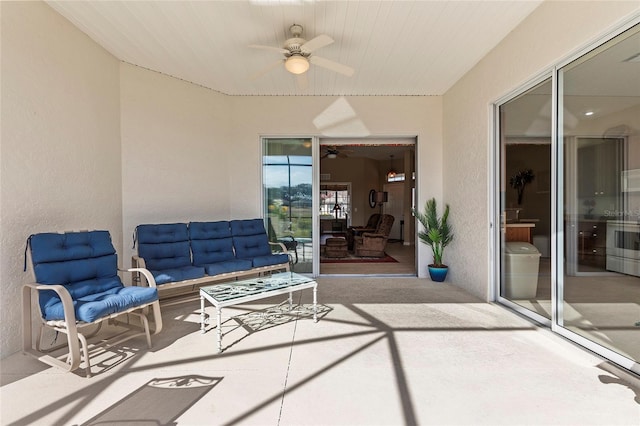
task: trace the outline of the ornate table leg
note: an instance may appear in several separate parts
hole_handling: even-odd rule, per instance
[[[221,320],[221,312],[222,308],[218,307],[216,308],[217,314],[217,341],[218,353],[222,352],[222,341]]]
[[[317,283],[313,288],[313,316],[314,322],[318,322],[317,315]]]
[[[201,321],[200,327],[201,333],[204,334],[205,332],[205,321],[206,317],[205,312],[205,301],[203,296],[200,296],[200,303],[201,307],[200,318],[200,323]]]

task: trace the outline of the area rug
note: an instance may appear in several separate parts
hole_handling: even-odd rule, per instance
[[[384,257],[359,257],[349,253],[348,257],[340,258],[329,258],[322,256],[319,263],[397,263],[397,260],[386,253]]]

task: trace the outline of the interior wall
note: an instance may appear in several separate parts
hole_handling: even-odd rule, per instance
[[[120,148],[119,81],[118,61],[43,2],[0,2],[1,27],[1,134],[0,179],[1,183],[0,204],[2,208],[0,218],[0,347],[2,358],[21,348],[21,284],[33,281],[31,274],[23,272],[25,243],[29,235],[36,233],[88,229],[110,230],[116,250],[122,249],[122,210]]]
[[[327,182],[323,181],[320,183],[337,182],[351,182],[351,191],[352,191],[350,224],[355,225],[364,225],[370,215],[379,211],[378,207],[371,208],[368,203],[369,199],[369,190],[374,189],[379,190],[383,189],[379,185],[379,177],[378,162],[374,160],[365,158],[337,158],[335,159],[325,159],[321,160],[321,172],[331,174],[331,180]]]
[[[211,90],[175,78],[123,63],[121,67],[122,177],[123,215],[123,229],[126,242],[123,253],[125,261],[130,262],[132,253],[132,235],[137,225],[147,223],[168,223],[198,221],[228,220],[233,217],[231,210],[233,194],[230,188],[232,170],[229,158],[234,156],[237,147],[230,133],[230,114],[228,97]],[[245,181],[244,185],[257,187],[259,181]],[[256,217],[260,215],[260,209],[251,213]]]
[[[596,1],[590,2],[547,1],[542,4],[443,96],[444,172],[444,200],[451,205],[451,220],[456,232],[456,237],[445,253],[445,260],[450,266],[450,281],[485,299],[491,298],[490,268],[492,257],[490,242],[492,213],[489,209],[490,177],[490,160],[492,141],[492,103],[509,93],[562,59],[606,34],[640,10],[639,2]]]
[[[617,112],[613,115],[604,117],[589,121],[585,120],[581,120],[579,125],[572,134],[578,136],[597,136],[620,137],[626,138],[628,151],[626,156],[627,162],[623,170],[629,170],[640,169],[640,119],[640,107],[633,107]],[[640,193],[636,192],[628,192],[626,195],[626,215],[640,218]],[[604,215],[608,206],[601,203],[595,206],[594,212],[599,215]],[[607,129],[603,133],[602,129]]]
[[[532,231],[532,235],[550,236],[551,230],[551,144],[521,144],[506,145],[506,165],[505,174],[507,178],[515,175],[523,170],[531,169],[535,176],[532,182],[525,186],[522,204],[518,205],[518,191],[508,185],[505,194],[506,208],[518,208],[522,209],[519,214],[519,219],[533,219],[538,221]]]

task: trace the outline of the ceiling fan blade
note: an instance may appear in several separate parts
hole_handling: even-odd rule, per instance
[[[261,45],[257,45],[253,44],[247,47],[259,49],[276,51],[280,53],[288,53],[290,52],[286,49],[272,46]]]
[[[272,63],[266,67],[249,76],[250,81],[251,80],[255,80],[261,77],[270,71],[284,63],[284,59],[280,59],[275,62]]]
[[[305,73],[297,75],[296,76],[296,84],[297,88],[301,91],[305,91],[309,87],[307,74],[305,71]]]
[[[316,56],[312,56],[308,59],[312,64],[334,71],[350,77],[354,74],[355,70],[348,66],[332,61],[328,59]]]
[[[310,53],[318,49],[326,46],[330,44],[334,43],[334,40],[329,36],[325,34],[322,34],[308,41],[300,46],[300,48],[302,51]]]

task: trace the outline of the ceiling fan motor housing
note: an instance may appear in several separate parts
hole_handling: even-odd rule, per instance
[[[310,54],[309,52],[305,52],[300,48],[308,41],[301,37],[303,30],[303,26],[295,24],[290,27],[290,30],[292,37],[285,41],[284,48],[290,52],[285,54],[285,56],[288,57],[295,55],[299,55],[307,58]]]
[[[262,49],[275,50],[284,55],[285,59],[284,64],[284,68],[292,74],[300,75],[305,73],[309,69],[311,61],[315,65],[324,68],[349,76],[353,75],[354,71],[352,68],[318,56],[311,54],[316,50],[326,46],[334,42],[332,38],[325,34],[321,34],[308,41],[302,38],[303,26],[294,23],[289,29],[292,37],[285,41],[282,48],[259,45],[250,45],[249,47]],[[282,62],[279,61],[268,67],[265,72]]]
[[[286,49],[290,52],[284,54],[287,57],[294,55],[298,55],[306,57],[310,55],[310,53],[302,51],[301,47],[307,40],[300,38],[291,38],[286,41],[284,47]]]

